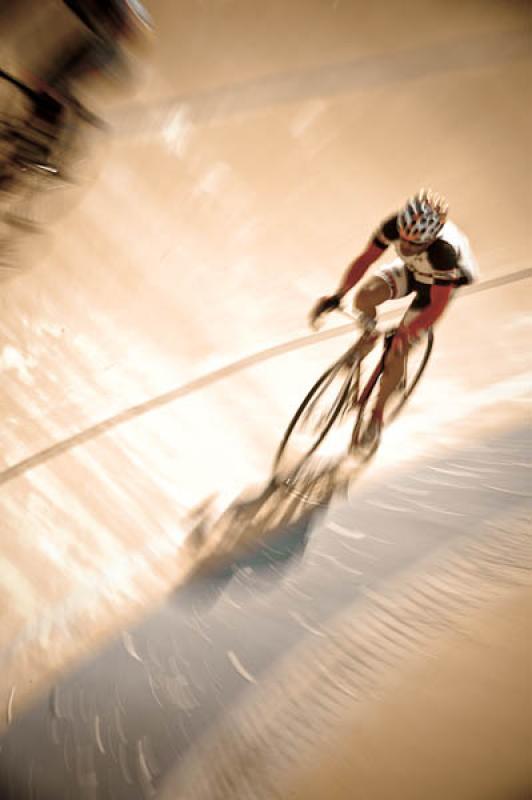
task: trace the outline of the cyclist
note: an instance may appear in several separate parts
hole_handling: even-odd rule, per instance
[[[34,148],[35,152],[39,151],[43,165],[47,165],[47,157],[62,128],[67,106],[72,108],[82,120],[98,127],[104,127],[102,121],[82,104],[76,96],[80,83],[89,77],[97,76],[109,70],[124,68],[125,61],[124,48],[127,44],[133,46],[148,42],[153,29],[151,17],[139,0],[63,0],[64,4],[77,16],[84,26],[63,48],[50,66],[38,76],[30,76],[29,86],[0,70],[3,77],[20,88],[30,102],[30,110],[25,121],[29,139],[39,143],[39,148]],[[16,165],[27,162],[29,149],[23,141],[15,146],[12,157],[0,165],[0,192],[8,192],[16,183]],[[52,167],[57,172],[57,164]]]
[[[467,238],[463,232],[447,218],[448,206],[443,198],[429,190],[421,190],[407,201],[401,210],[383,221],[374,233],[366,249],[350,263],[337,291],[333,294],[320,298],[311,311],[311,322],[313,326],[321,315],[337,308],[345,294],[359,282],[369,268],[391,244],[398,255],[389,265],[380,269],[357,291],[354,301],[363,328],[369,333],[375,328],[377,307],[387,300],[400,298],[415,292],[413,300],[404,316],[387,354],[378,394],[362,443],[366,447],[376,447],[380,439],[386,402],[402,380],[408,351],[425,331],[441,316],[457,288],[476,281],[478,268]]]
[[[126,44],[135,45],[148,41],[153,29],[151,17],[139,0],[63,0],[64,4],[73,12],[84,25],[84,29],[79,33],[63,48],[54,61],[42,74],[36,82],[38,86],[34,104],[34,116],[52,124],[58,122],[65,104],[72,106],[82,118],[93,124],[100,124],[100,120],[80,103],[75,94],[77,86],[87,78],[100,75],[106,71],[124,71],[125,60],[123,51]]]

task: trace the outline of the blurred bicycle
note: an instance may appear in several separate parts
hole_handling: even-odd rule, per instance
[[[371,419],[370,407],[384,372],[386,358],[398,328],[383,329],[365,324],[363,332],[354,344],[317,379],[304,398],[287,427],[274,459],[273,474],[277,481],[293,484],[299,480],[306,469],[312,466],[311,462],[338,463],[349,454],[360,464],[367,462],[376,452],[379,441],[368,435]],[[383,425],[387,426],[397,417],[418,384],[430,358],[434,339],[433,331],[430,327],[420,339],[417,346],[409,351],[404,375],[386,406]],[[367,358],[380,342],[381,348],[377,361],[368,372],[365,368]],[[340,442],[335,441],[327,452],[335,433],[340,433]]]
[[[50,61],[24,80],[0,69],[0,79],[14,87],[24,101],[15,114],[0,108],[0,216],[10,224],[32,228],[46,223],[57,214],[57,199],[52,202],[49,193],[67,184],[85,182],[90,161],[90,146],[97,132],[105,131],[107,126],[80,98],[87,83],[106,75],[123,78],[128,70],[128,60],[131,48],[140,47],[150,41],[153,28],[150,15],[138,0],[62,0],[82,24],[69,37]]]
[[[58,214],[58,205],[52,195],[74,183],[83,181],[90,156],[89,140],[96,130],[103,131],[103,126],[90,126],[85,115],[80,115],[78,107],[74,104],[61,102],[53,93],[35,90],[5,71],[0,69],[0,79],[14,87],[23,99],[23,104],[16,109],[0,109],[0,217],[3,223],[16,228],[36,229],[52,220]]]

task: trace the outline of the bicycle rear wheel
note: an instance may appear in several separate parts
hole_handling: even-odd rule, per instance
[[[300,470],[304,463],[320,449],[333,428],[340,429],[345,421],[349,411],[354,407],[358,390],[359,368],[355,345],[350,348],[334,365],[324,372],[311,388],[296,411],[285,432],[274,459],[273,474],[294,477]],[[348,442],[347,436],[344,443]]]
[[[423,343],[409,351],[404,378],[401,385],[392,395],[387,402],[383,422],[383,428],[387,427],[398,415],[417,386],[426,367],[432,351],[434,339],[433,330],[429,329]],[[393,338],[394,331],[386,335],[384,351],[380,360],[361,393],[357,418],[351,440],[351,452],[356,453],[361,460],[365,461],[372,457],[377,450],[378,442],[366,449],[361,444],[366,429],[371,417],[372,401],[383,371],[386,354]]]

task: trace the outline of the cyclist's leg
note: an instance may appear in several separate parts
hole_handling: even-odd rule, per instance
[[[393,393],[400,385],[404,377],[409,351],[415,344],[413,345],[405,345],[405,350],[401,353],[397,353],[390,347],[386,355],[383,373],[380,382],[378,394],[374,409],[374,413],[382,420],[383,413],[388,400]],[[403,317],[401,324],[404,325],[409,323],[421,312],[424,307],[425,301],[416,296]]]
[[[378,393],[374,408],[374,414],[382,421],[384,411],[387,401],[400,384],[404,376],[408,352],[408,347],[400,354],[393,351],[391,346],[386,355],[382,376],[380,381]]]
[[[388,300],[405,296],[408,292],[408,281],[404,264],[400,259],[396,259],[389,265],[379,270],[366,282],[360,288],[356,294],[354,302],[355,308],[368,318],[375,319],[377,307]]]
[[[376,319],[377,307],[392,297],[391,289],[388,284],[382,277],[375,275],[362,285],[355,295],[354,303],[354,307],[365,317],[372,320]]]
[[[400,384],[405,372],[407,354],[395,354],[390,347],[385,358],[384,367],[378,388],[377,398],[373,407],[368,425],[362,433],[359,442],[365,448],[374,451],[379,444],[383,423],[384,410],[389,398]]]
[[[378,271],[368,287],[373,290],[365,296],[363,293],[357,306],[364,314],[375,315],[376,306],[389,299],[395,299],[405,296],[410,293],[409,277],[406,267],[400,259],[396,259],[392,264]],[[403,376],[406,362],[406,356],[398,356],[389,350],[387,354],[383,372],[380,382],[376,401],[369,424],[362,438],[362,444],[366,447],[375,448],[378,444],[382,427],[384,408],[389,397],[400,383]]]

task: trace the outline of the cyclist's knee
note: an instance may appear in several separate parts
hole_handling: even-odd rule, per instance
[[[354,302],[356,308],[363,313],[373,315],[377,306],[389,299],[390,299],[390,289],[387,283],[377,276],[374,276],[357,291]]]
[[[368,287],[363,287],[357,291],[354,301],[354,305],[357,310],[365,314],[373,314],[377,304],[374,298],[374,293]]]

